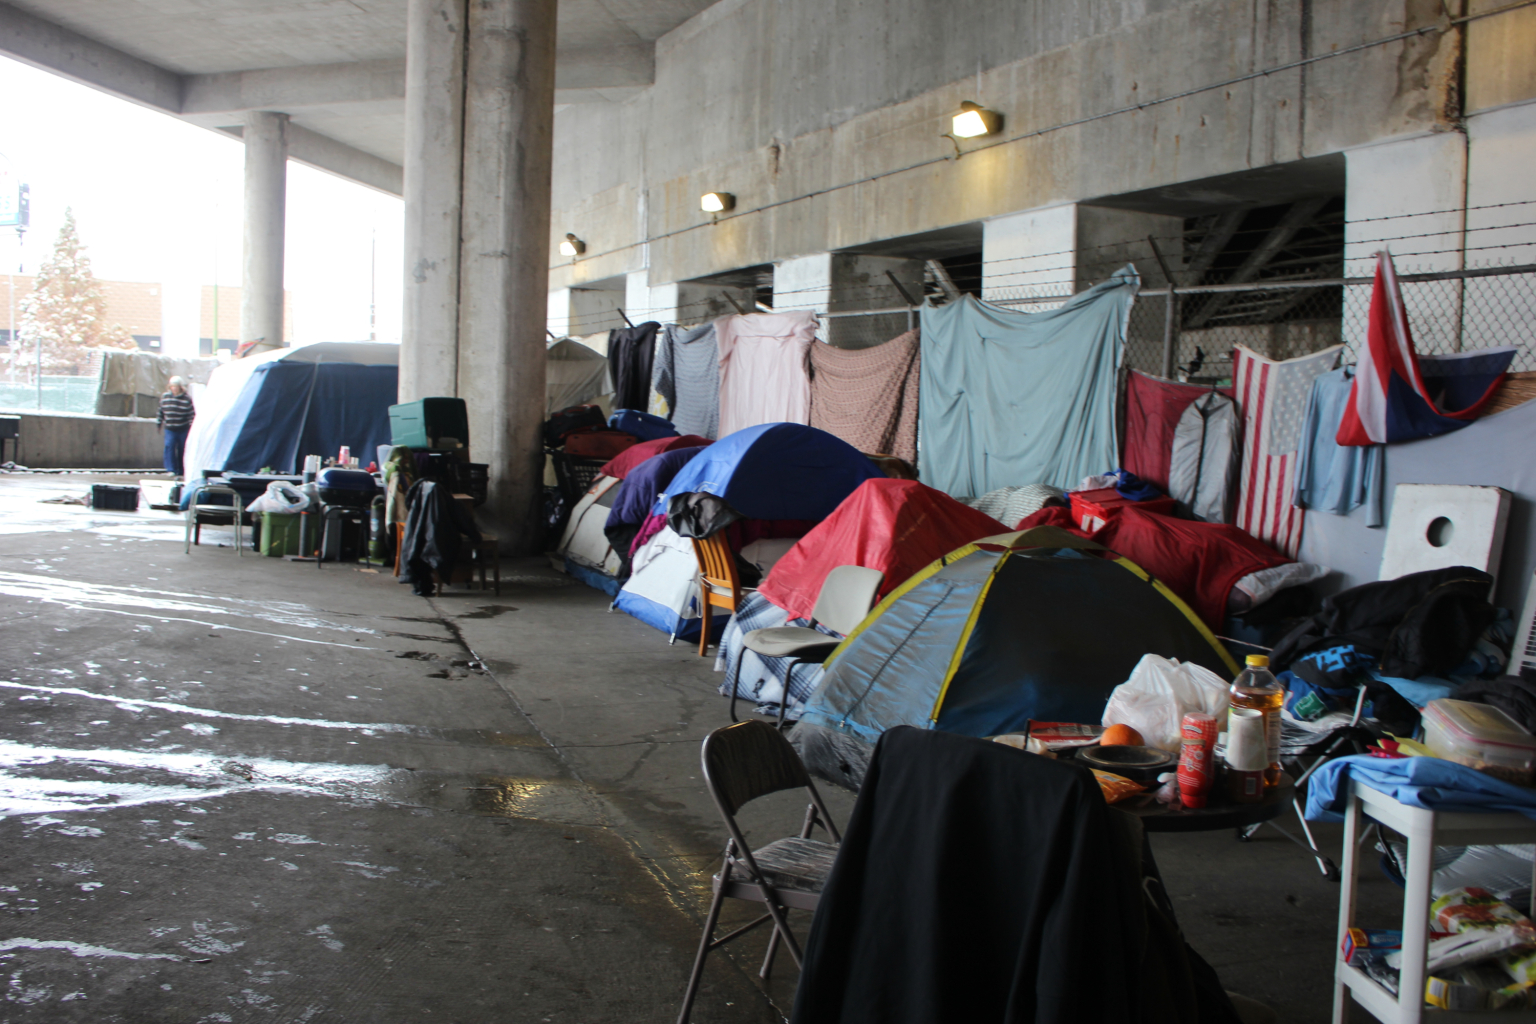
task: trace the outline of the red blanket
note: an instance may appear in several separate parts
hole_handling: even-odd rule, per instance
[[[1069,509],[1045,508],[1019,523],[1020,530],[1042,525],[1058,526],[1101,544],[1138,565],[1182,598],[1209,627],[1219,631],[1225,618],[1228,599],[1233,586],[1245,575],[1293,561],[1238,528],[1230,525],[1192,521],[1146,512],[1133,505],[1111,510],[1105,526],[1096,533],[1088,534],[1073,524]]]

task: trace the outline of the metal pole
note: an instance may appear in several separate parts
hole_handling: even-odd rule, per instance
[[[1162,375],[1165,379],[1173,379],[1176,366],[1176,341],[1175,314],[1177,306],[1177,299],[1174,277],[1157,244],[1155,237],[1149,235],[1147,239],[1168,284],[1168,292],[1165,302],[1165,316],[1163,346]]]

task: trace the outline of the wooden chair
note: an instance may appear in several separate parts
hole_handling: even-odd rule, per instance
[[[751,591],[741,587],[733,553],[722,530],[705,539],[694,538],[693,543],[698,564],[701,610],[700,657],[706,656],[709,646],[713,607],[722,607],[734,615],[743,594]]]

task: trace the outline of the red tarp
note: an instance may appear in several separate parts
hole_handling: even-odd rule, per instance
[[[1125,439],[1123,467],[1143,479],[1153,483],[1166,492],[1168,488],[1172,443],[1179,419],[1191,403],[1211,389],[1204,386],[1185,384],[1131,371],[1127,381]],[[1222,394],[1231,395],[1231,388],[1219,389]]]
[[[619,454],[602,467],[599,474],[621,479],[642,462],[656,455],[681,448],[706,446],[712,443],[709,439],[690,434],[676,437],[660,438],[634,445]]]
[[[1043,525],[1056,526],[1089,538],[1135,563],[1178,595],[1212,630],[1219,630],[1226,616],[1226,608],[1231,589],[1239,579],[1251,573],[1293,561],[1234,526],[1185,520],[1149,512],[1132,505],[1110,510],[1105,527],[1090,535],[1075,526],[1068,508],[1045,508],[1019,523],[1020,530]]]
[[[923,567],[952,550],[981,537],[1008,532],[1003,524],[918,481],[873,478],[862,483],[831,515],[809,532],[775,566],[758,590],[768,600],[787,611],[790,618],[810,618],[826,574],[839,565],[854,564],[883,571],[884,577],[878,596],[883,597]]]

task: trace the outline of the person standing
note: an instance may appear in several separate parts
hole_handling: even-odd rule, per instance
[[[169,390],[160,397],[157,425],[164,435],[164,469],[180,479],[184,471],[183,455],[190,427],[195,417],[194,403],[187,391],[186,381],[181,376],[172,376],[169,381]]]

